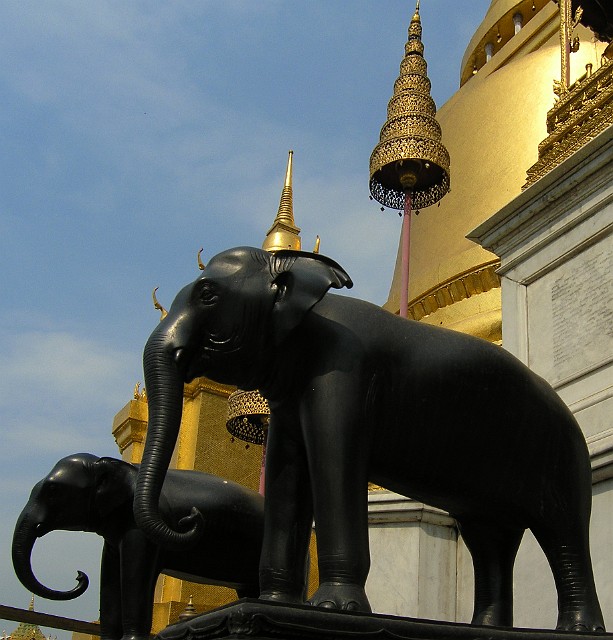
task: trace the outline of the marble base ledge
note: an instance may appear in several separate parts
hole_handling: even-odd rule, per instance
[[[244,599],[168,627],[155,637],[160,640],[212,640],[223,639],[288,640],[449,640],[566,640],[613,639],[613,634],[557,632],[548,630],[513,629],[475,626],[466,624],[429,621],[385,615],[341,612],[301,606],[292,606],[275,603],[260,602],[256,599]]]

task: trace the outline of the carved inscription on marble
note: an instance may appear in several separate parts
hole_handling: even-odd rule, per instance
[[[552,335],[552,354],[555,377],[559,380],[605,361],[613,356],[611,349],[613,341],[613,253],[612,247],[598,246],[586,251],[584,255],[575,257],[561,274],[557,274],[551,285]]]

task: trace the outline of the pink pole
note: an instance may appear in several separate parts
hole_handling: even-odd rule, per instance
[[[400,308],[399,313],[400,317],[407,318],[408,312],[408,297],[409,275],[410,241],[411,209],[412,204],[411,199],[411,192],[405,191],[405,203],[401,236],[401,275]]]

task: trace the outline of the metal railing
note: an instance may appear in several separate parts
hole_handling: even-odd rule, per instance
[[[83,621],[59,616],[21,609],[4,605],[0,605],[0,619],[26,623],[51,628],[59,629],[91,635],[100,636],[100,627],[99,623]]]

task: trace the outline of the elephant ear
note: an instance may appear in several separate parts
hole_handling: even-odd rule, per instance
[[[278,289],[272,315],[273,329],[276,345],[280,344],[301,322],[310,309],[319,302],[330,288],[340,289],[344,287],[351,288],[353,283],[350,277],[340,265],[328,257],[312,253],[288,250],[282,250],[275,253],[271,260],[271,267],[273,282]]]
[[[134,486],[136,475],[136,469],[131,465],[121,460],[104,456],[94,463],[95,485],[94,502],[97,513],[102,517],[106,517],[121,506],[133,500]]]

